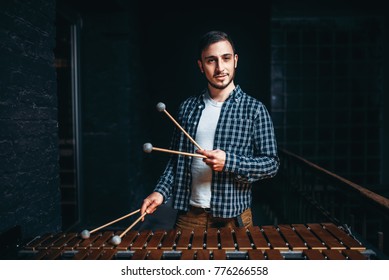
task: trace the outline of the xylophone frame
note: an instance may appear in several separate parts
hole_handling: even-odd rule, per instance
[[[75,259],[80,260],[97,259],[166,260],[171,259],[194,260],[232,259],[251,260],[277,260],[298,259],[307,260],[311,259],[333,260],[372,259],[376,255],[374,251],[367,248],[346,230],[332,223],[322,223],[320,224],[300,224],[269,226],[255,226],[247,228],[213,228],[206,230],[201,229],[185,230],[146,230],[141,232],[129,231],[123,237],[121,243],[115,246],[110,243],[112,236],[120,234],[120,232],[109,231],[92,233],[89,239],[82,239],[78,233],[58,233],[39,236],[27,243],[19,253],[21,259]]]

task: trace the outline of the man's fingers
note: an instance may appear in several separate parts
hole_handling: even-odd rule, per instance
[[[156,202],[155,204],[155,201],[153,202],[149,205],[145,211],[148,213],[146,214],[152,214],[156,210],[158,206]]]
[[[159,205],[161,205],[163,201],[163,197],[160,193],[156,192],[154,192],[144,199],[141,208],[141,215],[145,214],[143,213],[151,214],[154,212],[155,212]],[[144,220],[143,218],[142,221]]]
[[[145,199],[143,204],[141,208],[141,214],[145,213],[146,212],[147,214],[151,214],[155,211],[157,206],[156,206],[154,202],[148,199]],[[142,223],[144,220],[144,216],[142,219]]]

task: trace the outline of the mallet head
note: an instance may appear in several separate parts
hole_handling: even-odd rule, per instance
[[[121,242],[121,240],[120,236],[116,235],[112,237],[111,242],[113,245],[119,245]]]
[[[83,230],[81,233],[81,237],[84,239],[88,239],[90,236],[90,232],[87,230]]]
[[[166,107],[166,105],[164,103],[160,102],[159,102],[156,107],[159,112],[161,112],[165,111]]]
[[[143,148],[144,152],[149,153],[151,153],[153,149],[153,147],[151,143],[145,143],[143,146]]]

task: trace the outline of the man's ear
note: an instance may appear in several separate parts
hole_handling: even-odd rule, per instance
[[[202,62],[199,60],[197,60],[198,66],[202,74],[203,72],[204,74],[204,68],[203,70]]]
[[[234,59],[234,67],[237,68],[238,58],[238,54],[235,54]]]

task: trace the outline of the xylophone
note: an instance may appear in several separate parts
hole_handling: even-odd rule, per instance
[[[323,223],[319,224],[300,224],[269,226],[255,226],[247,228],[212,228],[205,230],[197,228],[190,230],[145,230],[140,232],[134,231],[127,232],[123,237],[120,244],[114,245],[109,241],[114,235],[122,232],[109,231],[92,233],[88,239],[84,239],[77,233],[63,233],[47,234],[35,238],[26,244],[19,253],[20,259],[58,259],[93,260],[102,259],[109,260],[120,259],[143,260],[166,260],[170,259],[193,260],[218,260],[231,259],[254,260],[283,260],[287,259],[318,260],[362,260],[369,259],[375,255],[373,251],[367,249],[345,229],[332,223]]]

